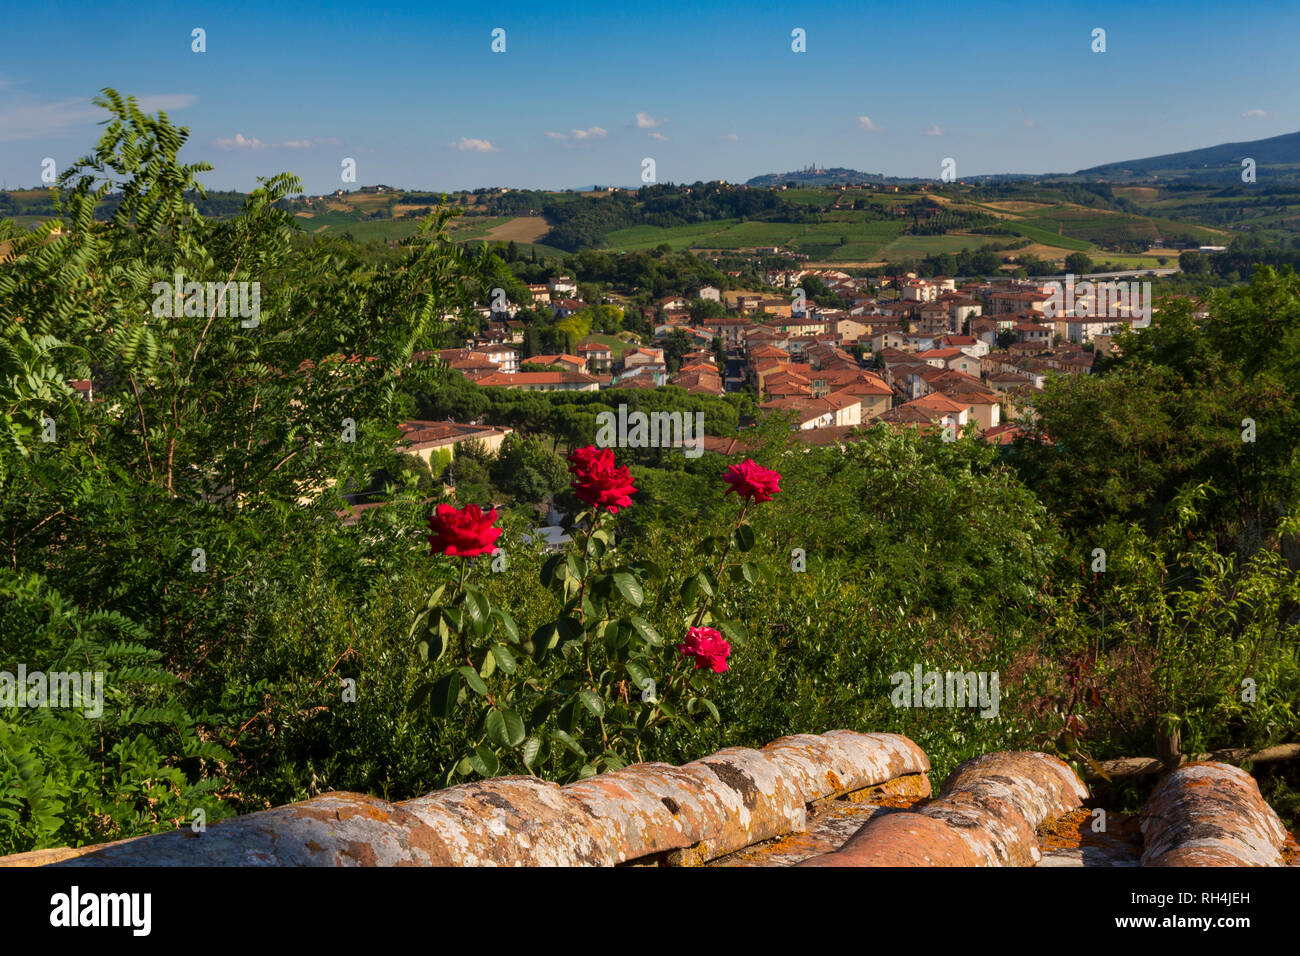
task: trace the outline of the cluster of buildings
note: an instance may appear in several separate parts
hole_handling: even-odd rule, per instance
[[[690,296],[665,296],[644,311],[653,324],[655,347],[631,347],[618,356],[609,346],[586,342],[574,353],[521,358],[522,325],[497,313],[479,339],[462,349],[444,350],[438,357],[480,385],[551,391],[677,385],[692,393],[718,395],[752,385],[763,410],[790,414],[802,438],[815,443],[841,440],[855,428],[879,421],[897,427],[940,428],[955,434],[971,424],[987,441],[1012,442],[1049,375],[1089,374],[1096,356],[1112,350],[1112,336],[1136,319],[1080,296],[1068,311],[1048,306],[1054,299],[1052,283],[1028,280],[958,282],[950,277],[919,278],[910,273],[872,282],[832,269],[790,269],[768,273],[767,281],[781,292],[701,288]],[[571,277],[561,277],[531,288],[535,302],[558,310],[583,307]],[[690,348],[677,372],[670,376],[664,357],[663,341],[676,334],[686,335]],[[802,287],[812,277],[837,297],[835,307],[819,305]],[[717,303],[716,318],[692,318],[692,305],[701,300]],[[718,351],[727,356],[726,368],[718,368]]]
[[[971,424],[984,439],[1006,445],[1021,431],[1016,423],[1033,414],[1033,401],[1051,374],[1089,374],[1096,356],[1112,350],[1112,336],[1136,319],[1136,315],[1095,315],[1097,303],[1081,298],[1070,313],[1048,314],[1053,295],[1050,283],[1030,281],[958,283],[950,277],[923,279],[911,274],[889,277],[878,294],[864,281],[833,270],[793,270],[767,276],[772,284],[795,290],[812,274],[849,306],[825,309],[801,294],[780,296],[740,290],[720,294],[728,316],[689,324],[689,303],[663,302],[664,319],[655,329],[660,338],[681,327],[705,344],[721,337],[728,354],[739,360],[743,380],[755,386],[763,410],[791,412],[803,439],[815,443],[842,440],[852,428],[879,421],[897,427],[940,428],[953,435]]]

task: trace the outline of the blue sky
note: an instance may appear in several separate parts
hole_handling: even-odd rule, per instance
[[[212,188],[250,188],[258,177],[291,170],[312,194],[339,188],[342,159],[356,159],[358,181],[437,190],[502,185],[549,188],[639,184],[642,158],[654,158],[659,181],[731,180],[818,163],[902,176],[937,176],[942,158],[953,157],[959,174],[1068,171],[1108,162],[1300,130],[1300,5],[1293,2],[1012,3],[950,4],[817,3],[801,4],[606,2],[547,7],[504,0],[495,4],[381,3],[169,4],[138,2],[32,3],[9,7],[0,41],[0,181],[9,188],[38,185],[42,159],[53,157],[59,171],[93,144],[102,114],[89,102],[103,86],[133,95],[192,131],[183,158],[215,166],[202,180]],[[207,52],[191,52],[191,30],[205,29]],[[1090,51],[1095,27],[1106,29],[1106,53]],[[794,28],[806,30],[806,53],[790,50]],[[492,29],[505,29],[506,52],[492,53]]]

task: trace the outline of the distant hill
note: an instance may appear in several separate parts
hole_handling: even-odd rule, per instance
[[[1285,171],[1285,178],[1292,179],[1300,174],[1300,131],[1260,140],[1232,143],[1146,158],[1110,163],[1081,170],[1075,175],[1106,179],[1126,179],[1155,177],[1176,178],[1240,179],[1241,163],[1244,158],[1253,158],[1258,166],[1296,167]]]
[[[746,186],[773,187],[790,182],[807,187],[863,183],[883,183],[887,178],[882,174],[870,174],[847,168],[836,167],[827,169],[808,169],[785,173],[774,173],[757,176],[748,180]]]

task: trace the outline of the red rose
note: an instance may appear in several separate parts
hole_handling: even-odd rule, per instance
[[[495,508],[484,514],[477,504],[470,504],[459,510],[449,504],[439,504],[434,515],[428,516],[427,520],[430,528],[434,533],[427,536],[431,547],[431,554],[442,553],[449,556],[470,557],[490,553],[494,550],[496,540],[502,533],[501,529],[492,526],[498,518]]]
[[[574,476],[571,486],[576,497],[594,508],[604,507],[611,513],[617,513],[618,509],[629,507],[632,503],[629,495],[636,492],[628,467],[616,467],[613,449],[598,449],[592,446],[573,451],[568,455],[569,469]]]
[[[729,670],[726,660],[731,651],[731,646],[716,629],[706,627],[700,628],[691,627],[688,631],[687,641],[677,647],[683,654],[694,657],[696,670],[710,667],[716,674]]]
[[[730,466],[724,475],[724,480],[731,486],[726,494],[736,493],[743,497],[758,502],[768,502],[773,500],[773,495],[780,490],[778,486],[781,475],[770,469],[760,466],[750,458],[742,463]]]

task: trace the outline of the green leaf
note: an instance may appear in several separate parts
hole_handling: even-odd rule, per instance
[[[731,644],[743,647],[748,641],[747,629],[737,621],[724,620],[715,622],[716,627]]]
[[[540,701],[533,710],[530,716],[530,723],[536,727],[540,727],[555,708],[558,702],[554,697],[547,697]]]
[[[644,602],[644,591],[633,575],[627,572],[615,572],[612,576],[614,584],[622,597],[629,603],[635,607],[639,607]]]
[[[572,577],[578,579],[585,579],[588,569],[585,559],[575,553],[570,552],[567,556],[567,566]]]
[[[593,691],[589,689],[581,689],[578,694],[578,698],[587,709],[597,716],[603,716],[605,708],[602,698]]]
[[[629,622],[621,619],[612,625],[612,635],[606,642],[607,647],[616,652],[615,658],[621,660],[626,658],[630,650],[635,650],[629,647],[635,632]]]
[[[485,724],[488,739],[496,746],[504,748],[510,746],[504,717],[498,709],[492,709],[487,713]]]
[[[517,623],[514,619],[506,610],[494,608],[493,613],[501,622],[506,636],[510,643],[519,644],[519,632]]]
[[[429,610],[418,613],[413,621],[410,629],[408,633],[408,638],[413,640],[420,631],[423,626],[428,626],[426,624],[429,614]]]
[[[534,633],[531,640],[534,645],[533,656],[535,662],[540,663],[545,660],[549,653],[558,643],[560,639],[559,631],[554,622],[540,626]]]
[[[472,668],[468,666],[462,666],[459,671],[468,686],[482,697],[487,695],[487,686],[477,672]]]
[[[644,689],[647,681],[651,680],[649,672],[639,661],[628,661],[626,666],[630,679],[637,689]]]
[[[476,589],[466,585],[466,597],[463,607],[476,633],[480,636],[484,635],[491,622],[490,605],[487,598]]]
[[[438,604],[446,588],[445,583],[435,589],[427,600],[426,610],[432,611]]]
[[[755,535],[751,527],[747,524],[742,523],[733,531],[731,539],[733,547],[742,552],[748,552],[754,547],[755,541]]]
[[[461,633],[464,628],[466,616],[462,608],[450,608],[444,607],[442,610],[442,623],[440,630],[444,627],[448,630],[448,633]]]
[[[582,626],[577,619],[569,616],[562,616],[556,622],[556,626],[558,630],[560,642],[563,643],[580,640],[583,636]]]
[[[710,556],[715,552],[716,546],[716,540],[714,536],[707,536],[700,541],[696,547],[695,554],[699,556]]]
[[[562,567],[565,561],[565,556],[562,554],[556,554],[549,558],[544,564],[540,574],[540,578],[542,585],[548,587],[557,580],[557,573],[562,570],[567,576],[567,567]],[[563,580],[562,576],[559,580]]]
[[[417,687],[410,700],[407,707],[408,711],[415,711],[428,699],[434,685],[433,681],[422,682],[418,687]]]
[[[530,770],[534,765],[541,750],[542,742],[538,737],[529,737],[522,743],[521,754],[523,762]]]
[[[416,646],[422,662],[435,662],[440,659],[445,652],[449,642],[450,635],[440,613],[437,618],[437,626],[434,626],[430,618],[422,614],[420,622],[423,626],[424,632]]]
[[[742,573],[746,582],[750,584],[756,584],[760,577],[760,573],[754,564],[745,561],[741,566]]]
[[[693,606],[699,589],[699,584],[697,576],[692,576],[684,581],[680,590],[681,602],[683,606],[688,608]]]
[[[515,747],[522,743],[526,735],[523,721],[516,712],[508,708],[491,709],[487,715],[485,724],[488,737],[496,746],[503,748]]]
[[[635,565],[641,572],[644,580],[657,583],[663,581],[665,576],[661,567],[653,561],[648,560],[644,560],[639,562]]]
[[[662,646],[663,642],[662,636],[644,619],[640,617],[634,616],[629,619],[630,623],[636,634],[649,644],[655,646]]]
[[[571,732],[576,729],[577,719],[577,703],[576,698],[570,700],[562,706],[556,716],[557,725],[561,728]]]
[[[490,777],[495,775],[499,768],[498,758],[492,750],[482,745],[478,745],[468,756],[469,763],[473,770],[484,777]]]
[[[721,723],[719,711],[714,703],[709,699],[705,698],[700,701],[712,717],[715,722],[719,724]]]
[[[504,718],[507,737],[507,746],[516,747],[524,741],[526,734],[525,726],[520,715],[510,708],[502,708],[499,712]]]
[[[446,718],[450,717],[459,698],[460,688],[460,671],[452,671],[438,679],[432,686],[429,696],[431,708],[435,716]]]
[[[551,732],[550,736],[552,740],[557,741],[580,758],[586,760],[586,751],[569,733],[563,730],[556,730]]]
[[[517,664],[514,657],[506,646],[500,643],[491,645],[490,651],[501,671],[506,674],[514,674],[517,670]]]

